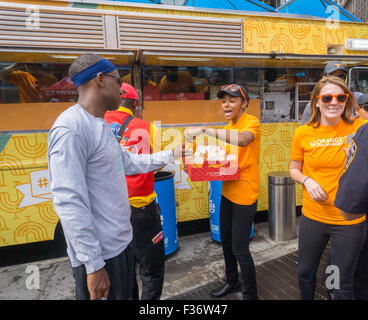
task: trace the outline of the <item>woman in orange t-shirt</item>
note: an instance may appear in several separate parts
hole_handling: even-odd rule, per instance
[[[329,240],[330,242],[329,261],[330,265],[326,272],[332,272],[329,290],[331,298],[338,300],[353,299],[352,283],[356,265],[366,232],[365,217],[351,221],[345,220],[334,205],[335,196],[338,188],[338,181],[343,172],[346,157],[343,148],[347,147],[358,128],[367,121],[353,117],[353,108],[356,104],[353,94],[343,81],[336,77],[330,76],[319,81],[312,93],[311,100],[311,119],[307,124],[297,128],[294,134],[291,151],[290,174],[295,181],[303,185],[303,201],[302,214],[299,227],[299,253],[298,276],[301,299],[313,299],[316,282],[316,274],[322,254]]]
[[[257,118],[244,112],[249,102],[248,93],[244,87],[234,84],[223,86],[216,96],[222,100],[222,107],[225,118],[229,122],[224,129],[202,128],[186,129],[186,136],[194,136],[205,134],[226,142],[227,151],[233,147],[237,148],[237,159],[240,170],[240,180],[228,181],[223,181],[220,214],[221,243],[223,248],[225,263],[226,284],[211,292],[212,296],[218,298],[233,292],[241,291],[238,276],[237,262],[239,263],[244,284],[243,293],[243,299],[248,300],[258,299],[255,268],[249,248],[250,237],[253,223],[257,210],[257,201],[260,186],[258,169],[260,150],[260,123]]]

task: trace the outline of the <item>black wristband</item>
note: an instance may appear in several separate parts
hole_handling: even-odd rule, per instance
[[[302,184],[304,186],[305,181],[309,178],[311,177],[307,176],[304,180]]]

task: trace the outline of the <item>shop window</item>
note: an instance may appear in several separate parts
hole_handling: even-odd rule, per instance
[[[77,95],[73,85],[67,75],[69,65],[54,64],[56,65],[35,63],[18,63],[14,64],[1,64],[0,76],[1,82],[0,93],[1,91],[1,103],[24,103],[47,102],[52,102],[75,101]]]
[[[264,71],[264,92],[262,96],[263,104],[262,102],[261,119],[264,121],[299,121],[306,105],[309,102],[311,93],[315,85],[319,80],[322,77],[323,69],[303,69],[281,68],[277,69],[273,68],[266,68]]]
[[[359,92],[364,93],[362,94],[368,93],[368,67],[355,67],[351,69],[350,74],[349,85],[350,83],[350,89],[354,92]]]
[[[184,67],[172,67],[168,66],[158,67],[150,67],[143,68],[144,80],[144,88],[143,93],[145,101],[156,100],[217,100],[217,92],[221,90],[222,85],[227,84],[235,83],[243,85],[249,90],[251,96],[259,98],[260,92],[259,68],[252,69],[248,68],[228,68],[198,67],[194,66]]]
[[[0,63],[0,103],[15,103],[72,102],[77,101],[78,96],[73,84],[68,76],[69,64],[23,63],[9,64],[11,63]],[[123,79],[128,81],[130,68],[125,66],[118,66],[119,72]]]

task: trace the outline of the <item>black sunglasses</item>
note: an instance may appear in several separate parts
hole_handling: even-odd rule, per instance
[[[123,78],[122,80],[120,77],[108,74],[104,74],[102,75],[106,76],[116,79],[116,80],[119,85],[120,87],[123,82]]]

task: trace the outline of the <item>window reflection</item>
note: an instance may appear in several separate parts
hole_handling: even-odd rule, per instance
[[[196,66],[176,67],[163,66],[161,67],[150,66],[143,68],[143,72],[145,81],[143,93],[145,101],[156,100],[216,100],[218,91],[220,90],[222,85],[234,83],[242,85],[247,88],[250,98],[254,100],[258,100],[261,116],[261,120],[268,121],[281,121],[298,120],[305,104],[310,99],[310,95],[315,83],[319,80],[322,75],[323,69],[277,68],[246,68],[238,67],[228,68]],[[155,83],[155,86],[147,82],[148,78]]]
[[[198,67],[194,66],[184,67],[174,67],[170,66],[156,67],[151,66],[149,67],[144,67],[143,71],[145,79],[150,79],[156,83],[159,87],[149,84],[145,81],[143,93],[146,100],[216,100],[216,96],[222,85],[236,82],[242,84],[248,80],[254,84],[254,88],[251,89],[259,96],[259,69],[242,69],[248,76],[241,79],[242,73],[237,74],[237,68]]]
[[[0,103],[27,103],[60,102],[73,102],[77,101],[78,96],[73,84],[68,75],[69,64],[26,63],[0,63]],[[130,75],[130,66],[117,66],[122,78]]]

